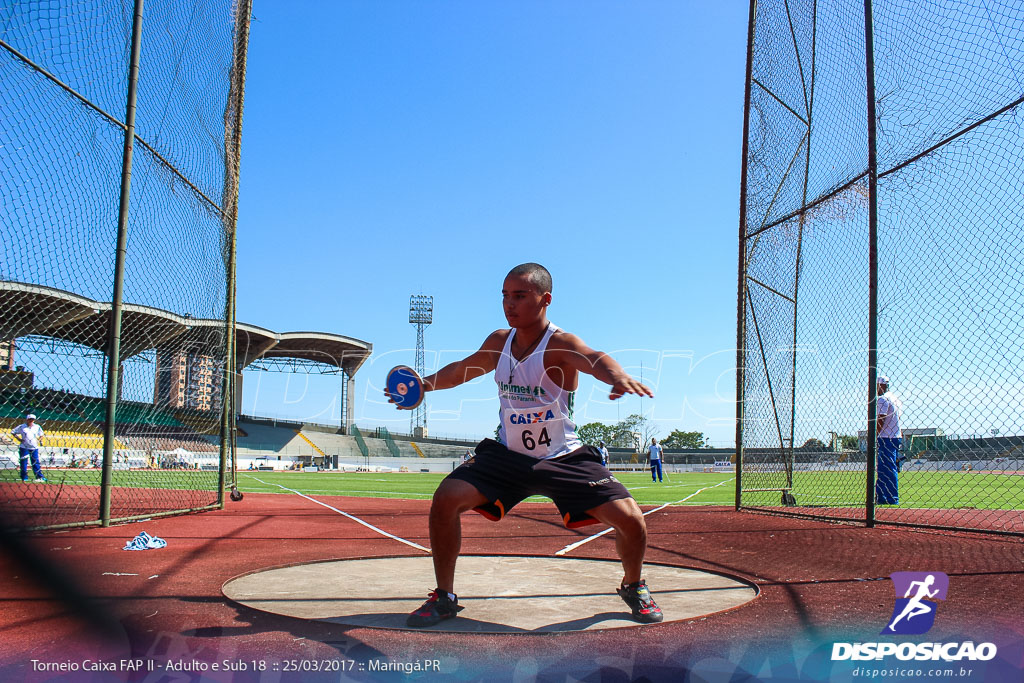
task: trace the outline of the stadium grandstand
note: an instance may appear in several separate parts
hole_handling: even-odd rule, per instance
[[[275,470],[320,469],[343,471],[421,471],[446,472],[462,461],[465,454],[476,446],[477,442],[393,434],[383,427],[363,429],[351,424],[347,429],[322,424],[286,421],[242,415],[237,424],[236,448],[239,469]]]
[[[75,363],[103,356],[111,305],[54,288],[0,280],[0,310],[18,310],[21,314],[0,319],[0,338],[3,351],[0,374],[0,467],[15,467],[18,447],[9,433],[32,411],[46,430],[41,455],[44,467],[91,467],[102,457],[107,400],[79,387],[46,388],[37,386],[36,372],[19,362],[41,365],[50,362]],[[219,459],[221,367],[214,361],[215,348],[223,344],[224,321],[197,319],[150,307],[126,304],[122,321],[121,361],[141,360],[148,368],[152,389],[152,402],[118,398],[114,435],[115,465],[121,468],[172,468],[217,469]],[[274,371],[308,371],[312,367],[343,374],[341,433],[352,423],[353,409],[350,400],[356,372],[372,352],[372,344],[354,338],[321,332],[276,332],[244,323],[237,323],[235,412],[241,404],[241,370],[250,367]],[[310,439],[298,436],[300,429],[261,431],[255,422],[247,427],[255,433],[250,438],[244,428],[238,429],[242,443],[260,443],[260,452],[267,449],[276,454],[290,453],[289,444],[293,439],[317,449]]]

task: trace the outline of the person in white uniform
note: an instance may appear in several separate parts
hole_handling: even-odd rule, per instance
[[[502,294],[504,314],[511,328],[493,331],[476,352],[422,379],[425,391],[449,389],[493,371],[500,402],[498,440],[486,439],[475,448],[475,456],[444,478],[433,496],[429,518],[430,544],[437,586],[423,605],[407,617],[408,626],[425,627],[453,617],[462,609],[454,592],[455,567],[461,548],[461,514],[471,509],[496,522],[523,499],[537,494],[552,498],[567,528],[603,522],[616,531],[616,547],[625,573],[617,592],[632,610],[633,618],[642,623],[662,622],[663,614],[652,598],[641,573],[647,542],[644,517],[628,490],[603,466],[599,449],[581,444],[573,419],[573,399],[581,371],[611,386],[610,399],[632,394],[654,397],[650,389],[626,374],[622,367],[608,355],[590,348],[578,337],[561,330],[547,320],[547,309],[552,301],[551,274],[540,264],[526,263],[513,268],[504,279]]]
[[[651,443],[648,448],[649,452],[648,458],[651,466],[652,481],[659,483],[663,481],[662,457],[663,451],[662,447],[658,444],[655,438],[652,438]]]
[[[20,476],[23,483],[28,481],[27,465],[30,459],[36,481],[47,482],[42,472],[39,456],[40,441],[45,433],[41,426],[36,423],[36,415],[28,413],[24,423],[15,428],[12,433],[19,441]]]
[[[876,437],[876,471],[875,496],[877,504],[894,505],[899,504],[899,494],[898,475],[900,468],[901,431],[900,422],[903,405],[901,401],[889,388],[890,380],[886,375],[879,375],[876,380],[877,384]]]

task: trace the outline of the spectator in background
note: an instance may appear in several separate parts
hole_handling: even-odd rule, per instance
[[[603,464],[606,468],[608,464],[609,453],[604,441],[603,440],[599,442],[599,450],[601,454],[602,462],[602,466]]]
[[[901,439],[900,419],[902,411],[902,403],[889,389],[889,378],[884,375],[878,375],[877,383],[876,440],[877,438],[875,495],[876,504],[895,505],[899,503],[898,488],[898,472],[900,467],[899,454]]]
[[[12,433],[19,441],[20,476],[23,483],[28,481],[27,468],[29,459],[31,459],[33,471],[36,481],[46,482],[41,469],[38,451],[41,439],[45,434],[43,429],[36,422],[36,415],[28,413],[24,423],[15,428]]]
[[[652,438],[649,448],[649,454],[648,458],[650,463],[652,476],[652,481],[662,482],[662,459],[663,449],[657,442],[655,438]]]

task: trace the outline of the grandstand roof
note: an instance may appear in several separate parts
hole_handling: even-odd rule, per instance
[[[37,285],[0,280],[0,310],[22,312],[0,318],[0,341],[31,335],[51,337],[103,351],[106,347],[111,304],[92,300],[63,290]],[[296,358],[341,368],[351,377],[372,353],[372,344],[355,338],[321,332],[296,332],[278,333],[247,323],[236,323],[237,369],[242,369],[260,358]],[[142,305],[125,303],[122,308],[121,358],[128,358],[175,339],[188,338],[195,346],[213,349],[223,344],[224,320],[196,318]]]
[[[329,333],[305,331],[277,333],[252,325],[236,323],[237,356],[239,367],[244,367],[261,358],[296,358],[341,368],[352,376],[372,353],[372,344],[358,339]]]

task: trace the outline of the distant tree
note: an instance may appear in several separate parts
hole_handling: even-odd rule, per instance
[[[814,438],[810,438],[805,442],[801,448],[804,450],[813,450],[822,451],[826,450],[826,446],[820,439]]]
[[[643,450],[651,444],[651,439],[657,437],[657,426],[651,421],[644,417],[641,417],[637,425],[640,436],[641,450]]]
[[[653,435],[653,428],[646,418],[638,414],[633,414],[612,426],[611,443],[618,447],[633,448],[643,448],[645,443],[649,443],[650,439]]]
[[[661,445],[666,449],[700,449],[705,448],[705,442],[703,432],[691,431],[673,430],[669,435],[660,441]]]
[[[859,439],[857,436],[849,435],[840,435],[841,447],[844,450],[859,450]]]
[[[583,443],[594,445],[603,440],[607,446],[623,448],[643,448],[645,443],[649,443],[650,439],[654,434],[653,427],[649,420],[637,414],[633,414],[617,423],[610,425],[598,422],[592,422],[577,428],[577,434]]]
[[[597,445],[600,441],[604,441],[608,445],[613,443],[612,436],[614,432],[614,426],[606,425],[599,422],[593,422],[582,426],[577,429],[577,433],[580,439],[584,444]]]

